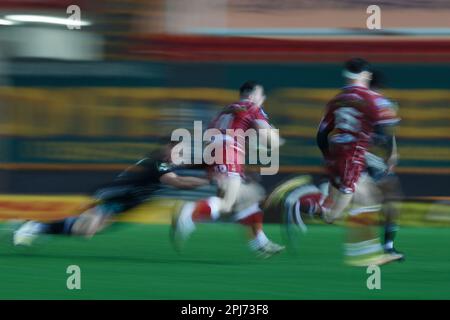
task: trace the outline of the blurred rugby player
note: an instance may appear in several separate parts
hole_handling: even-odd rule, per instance
[[[189,189],[198,187],[209,183],[208,179],[188,176],[179,176],[174,171],[175,167],[171,162],[171,150],[174,143],[167,143],[152,152],[146,157],[126,169],[113,180],[96,191],[93,196],[94,200],[90,206],[79,215],[52,222],[27,221],[14,233],[13,240],[15,245],[31,245],[37,236],[41,234],[57,234],[87,236],[92,236],[112,223],[114,218],[147,201],[163,184],[182,189]]]
[[[397,115],[398,111],[398,104],[383,96],[378,103],[379,111],[385,113],[384,120],[379,122],[375,128],[372,140],[372,146],[366,154],[367,168],[368,173],[377,184],[381,191],[383,204],[381,211],[384,219],[384,248],[385,252],[399,255],[404,259],[404,255],[396,250],[394,246],[394,241],[398,227],[397,223],[399,212],[393,201],[402,199],[402,189],[399,179],[394,170],[398,161],[398,155],[395,134],[395,128],[401,120]],[[384,76],[380,71],[374,70],[370,86],[373,91],[379,91],[384,87],[385,83]]]
[[[176,249],[180,247],[195,229],[195,223],[209,221],[216,221],[220,218],[227,217],[247,227],[250,235],[249,248],[262,257],[269,257],[282,251],[284,247],[270,241],[263,230],[263,212],[258,203],[265,197],[265,191],[258,183],[251,181],[245,171],[245,166],[243,162],[244,152],[248,146],[244,138],[242,143],[238,140],[242,135],[233,136],[228,133],[245,132],[250,129],[254,129],[261,134],[265,134],[267,143],[264,147],[279,148],[279,135],[272,128],[268,121],[268,117],[262,109],[262,105],[265,100],[264,88],[260,83],[249,81],[240,86],[240,100],[225,107],[211,123],[209,128],[217,129],[218,133],[213,143],[217,144],[217,148],[223,151],[221,163],[215,162],[209,166],[211,180],[218,185],[218,195],[210,198],[195,202],[189,202],[185,204],[174,218],[173,225],[173,238]]]
[[[376,127],[384,122],[393,115],[378,105],[384,101],[382,95],[369,89],[372,74],[371,67],[367,61],[359,58],[354,58],[345,63],[343,75],[348,84],[327,105],[325,114],[320,123],[317,135],[317,143],[323,155],[329,178],[328,190],[320,191],[308,184],[299,187],[295,191],[298,198],[287,206],[296,208],[301,212],[310,215],[320,215],[326,223],[332,223],[337,219],[342,218],[344,211],[351,206],[347,220],[348,234],[345,248],[346,264],[357,266],[365,266],[375,264],[381,264],[400,259],[400,255],[390,254],[384,254],[378,237],[374,227],[379,223],[376,214],[380,209],[381,197],[379,189],[374,181],[367,172],[366,154],[372,143],[371,139]]]

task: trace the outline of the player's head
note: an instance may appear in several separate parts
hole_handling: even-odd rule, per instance
[[[247,99],[251,101],[257,105],[260,106],[264,103],[265,99],[265,94],[263,86],[259,83],[255,81],[246,81],[246,82],[242,84],[239,90],[241,99]]]
[[[171,139],[171,135],[164,135],[159,138],[157,142],[156,141],[157,146],[151,153],[151,157],[157,159],[161,161],[165,161],[170,162],[171,158],[171,151],[174,146],[180,142],[176,141],[172,141]]]
[[[343,75],[349,84],[360,85],[360,86],[369,87],[372,77],[372,73],[370,64],[366,60],[359,58],[352,58],[345,63],[344,68]]]

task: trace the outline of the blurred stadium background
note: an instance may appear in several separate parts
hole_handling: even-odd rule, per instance
[[[106,181],[150,150],[161,136],[178,127],[192,127],[194,120],[208,121],[218,109],[236,98],[236,89],[246,79],[257,79],[264,84],[269,94],[265,109],[288,143],[281,149],[281,174],[262,178],[268,191],[285,176],[309,172],[318,177],[322,172],[321,157],[315,143],[315,132],[326,102],[342,84],[340,70],[343,60],[355,56],[363,56],[384,72],[388,80],[386,95],[399,102],[402,121],[397,133],[400,156],[399,172],[406,197],[402,207],[402,225],[450,227],[450,82],[450,2],[443,0],[394,0],[381,2],[383,30],[368,30],[366,9],[373,0],[286,0],[274,1],[258,0],[121,0],[97,1],[75,0],[0,0],[0,219],[50,219],[71,214],[96,186]],[[127,221],[167,223],[172,202],[161,200],[146,205],[127,217]],[[48,23],[42,16],[67,18],[66,8],[74,3],[81,8],[81,19],[87,23],[78,30],[68,30],[65,25]],[[167,190],[165,197],[187,198],[195,195]],[[279,216],[267,216],[269,222],[279,222]],[[28,23],[23,15],[39,17]],[[440,233],[448,240],[448,229]],[[15,261],[12,257],[8,268],[13,268]],[[437,201],[444,204],[435,210]]]

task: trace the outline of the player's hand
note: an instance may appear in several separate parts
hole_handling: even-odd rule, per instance
[[[398,153],[394,153],[396,154],[391,155],[391,157],[387,160],[388,172],[393,172],[398,163],[398,157],[399,159]]]

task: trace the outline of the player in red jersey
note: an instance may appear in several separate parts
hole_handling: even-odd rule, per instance
[[[211,161],[208,169],[211,180],[217,184],[218,190],[218,195],[201,201],[186,203],[174,218],[173,223],[173,238],[177,248],[195,230],[195,223],[205,221],[215,221],[222,217],[229,217],[243,225],[247,226],[250,232],[249,248],[267,257],[283,250],[285,248],[270,241],[265,234],[262,227],[263,213],[259,205],[265,194],[264,189],[257,183],[249,179],[245,174],[245,151],[248,146],[244,139],[249,130],[265,135],[266,146],[272,149],[280,147],[278,133],[272,129],[267,116],[261,107],[265,99],[263,86],[258,83],[249,81],[243,84],[240,89],[240,100],[224,108],[210,124],[209,129],[214,129],[216,133],[211,144],[216,146],[223,153]]]
[[[348,83],[327,105],[325,114],[320,123],[317,135],[317,143],[322,153],[329,178],[328,190],[321,191],[306,184],[296,189],[294,194],[299,195],[292,203],[287,203],[288,207],[295,207],[297,211],[311,215],[319,214],[328,224],[343,217],[344,210],[349,208],[348,224],[348,237],[346,247],[346,260],[349,264],[358,265],[381,264],[398,259],[397,255],[383,254],[382,248],[374,227],[378,224],[377,215],[380,209],[381,197],[380,192],[375,182],[367,173],[366,155],[371,142],[376,126],[383,123],[392,116],[387,108],[380,108],[384,100],[382,95],[369,89],[372,74],[369,63],[362,59],[356,58],[346,62],[343,74]],[[293,212],[293,208],[288,208],[288,212]]]

